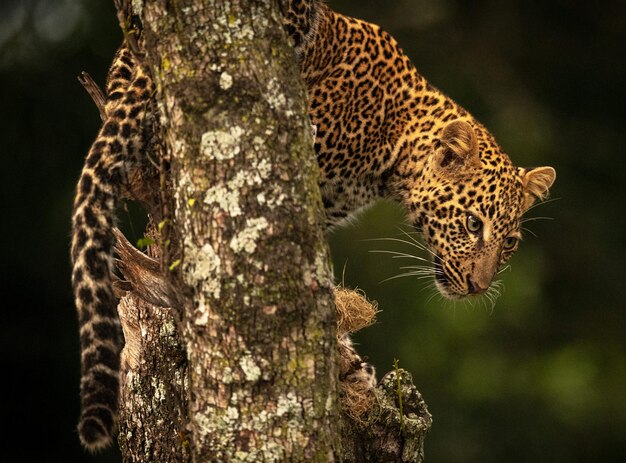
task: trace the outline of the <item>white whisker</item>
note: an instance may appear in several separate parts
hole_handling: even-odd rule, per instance
[[[511,265],[509,264],[508,264],[497,272],[496,275],[498,275],[506,271],[511,269]],[[495,282],[492,284],[499,283],[499,281],[498,281],[496,282]]]
[[[411,241],[407,244],[411,244],[423,250],[436,257],[436,254],[426,246],[422,243],[415,239],[412,235],[417,233],[414,233],[416,232],[411,233],[404,230],[399,230]]]
[[[553,217],[541,216],[537,216],[535,217],[531,217],[525,218],[520,221],[521,224],[528,222],[530,222],[540,220],[554,220],[554,218]]]
[[[431,261],[427,259],[409,254],[396,251],[380,250],[371,250],[368,252],[373,253],[378,253],[391,254],[395,256],[392,258],[408,258],[417,260],[422,261],[427,263],[431,263]]]
[[[414,241],[408,241],[397,238],[373,238],[375,239],[370,239],[365,241],[388,241],[399,242],[405,244],[407,244],[421,250],[428,250],[424,248],[424,246]]]
[[[432,277],[432,275],[423,275],[417,274],[414,272],[406,272],[408,273],[399,274],[385,279],[380,282],[382,283],[395,279],[407,277],[415,277],[416,280],[418,280]]]
[[[531,230],[526,227],[521,227],[522,230],[530,234],[534,237],[537,238],[537,235]]]
[[[561,200],[563,198],[550,198],[552,199],[545,200],[534,204],[529,208],[525,211],[526,213],[533,209],[542,205],[543,205],[554,202],[555,201]]]

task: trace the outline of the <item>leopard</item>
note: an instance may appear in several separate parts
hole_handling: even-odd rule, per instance
[[[309,117],[315,130],[314,148],[320,169],[319,184],[329,230],[377,200],[384,197],[402,204],[412,226],[420,233],[432,259],[434,282],[442,296],[453,299],[478,296],[487,292],[496,274],[519,248],[522,216],[535,202],[545,199],[557,175],[553,167],[516,168],[490,132],[467,111],[427,81],[416,69],[394,38],[377,25],[337,13],[320,0],[289,0],[283,3],[284,30],[292,43],[296,61],[307,92]],[[120,352],[123,343],[112,284],[115,212],[130,172],[136,169],[145,153],[147,127],[157,108],[151,104],[156,90],[149,71],[126,40],[116,53],[107,77],[103,124],[88,152],[77,185],[73,209],[71,249],[73,292],[79,320],[81,359],[81,414],[77,430],[83,446],[93,452],[110,445],[115,432],[119,382]],[[340,338],[340,347],[354,357],[340,376],[342,381],[361,381],[375,388],[375,371],[354,349],[348,336]]]
[[[484,294],[489,288],[496,273],[515,253],[521,239],[521,217],[536,201],[545,199],[557,175],[553,167],[524,168],[515,166],[490,132],[467,111],[427,81],[416,69],[395,40],[379,26],[336,13],[324,4],[315,2],[300,10],[300,14],[309,14],[314,32],[298,41],[302,75],[308,91],[309,114],[316,129],[315,149],[321,173],[320,187],[329,224],[334,225],[379,198],[389,198],[403,205],[412,226],[420,232],[434,261],[433,275],[438,291],[447,298],[457,299]]]

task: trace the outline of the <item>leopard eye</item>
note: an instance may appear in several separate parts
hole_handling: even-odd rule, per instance
[[[514,237],[511,236],[511,237],[506,238],[504,242],[504,249],[506,250],[510,250],[514,248],[517,244],[518,240],[518,238]]]
[[[469,213],[467,217],[466,226],[468,231],[475,234],[479,233],[482,229],[483,225],[482,221],[476,217],[470,214]]]

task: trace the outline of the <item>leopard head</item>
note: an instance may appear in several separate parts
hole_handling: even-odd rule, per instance
[[[439,130],[433,149],[423,168],[423,179],[404,200],[413,223],[421,232],[433,255],[436,286],[441,294],[448,298],[455,299],[486,292],[497,272],[517,250],[521,235],[521,218],[534,202],[545,198],[557,174],[552,167],[524,168],[515,167],[486,130],[474,121],[454,120]]]

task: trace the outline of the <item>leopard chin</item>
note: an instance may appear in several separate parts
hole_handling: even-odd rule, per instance
[[[435,253],[434,260],[435,272],[434,277],[436,289],[444,298],[455,301],[466,300],[475,297],[479,297],[485,294],[489,291],[491,284],[485,288],[479,287],[467,276],[462,288],[460,288],[456,285],[454,283],[447,273],[442,257]]]

